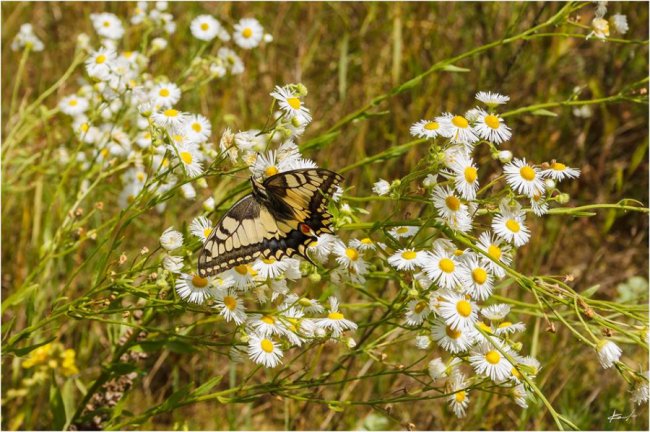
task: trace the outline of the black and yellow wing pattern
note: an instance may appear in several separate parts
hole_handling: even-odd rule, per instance
[[[280,259],[285,256],[299,255],[309,260],[305,250],[315,236],[331,232],[331,216],[327,211],[328,198],[342,178],[339,174],[325,169],[314,168],[295,170],[279,173],[268,178],[261,184],[253,182],[254,193],[246,196],[239,201],[223,216],[206,241],[200,254],[198,262],[198,272],[201,277],[212,276],[233,267],[251,262],[259,257]]]

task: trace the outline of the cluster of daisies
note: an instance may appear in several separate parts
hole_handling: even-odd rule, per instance
[[[444,377],[453,394],[448,401],[457,416],[463,416],[470,400],[466,388],[485,378],[508,388],[517,404],[526,408],[529,390],[521,373],[532,379],[540,368],[538,360],[520,354],[521,345],[512,341],[515,335],[525,330],[525,325],[510,318],[510,307],[504,303],[480,307],[478,303],[489,300],[498,281],[505,276],[516,250],[530,241],[530,231],[526,224],[526,216],[531,213],[540,216],[548,212],[550,204],[562,200],[556,185],[561,181],[578,177],[580,171],[556,161],[536,165],[524,159],[514,158],[510,151],[500,149],[501,145],[512,138],[512,132],[496,108],[508,102],[510,97],[490,92],[479,92],[475,98],[482,104],[463,114],[445,113],[432,119],[424,119],[412,125],[410,131],[413,136],[430,140],[441,162],[423,181],[424,188],[430,191],[431,207],[437,221],[455,232],[470,236],[479,225],[476,219],[485,197],[479,187],[482,176],[472,154],[479,145],[487,146],[495,159],[503,163],[504,190],[498,209],[492,210],[491,229],[476,234],[475,248],[464,248],[445,238],[437,238],[427,250],[408,246],[421,231],[418,227],[402,228],[403,233],[391,232],[400,245],[386,260],[398,271],[410,273],[415,284],[405,311],[405,324],[418,332],[415,342],[420,349],[429,349],[433,342],[452,355],[449,361],[433,360],[429,366],[431,378],[438,381]],[[378,195],[390,195],[400,183],[381,180],[372,188]],[[468,379],[462,369],[462,364],[468,364],[474,372],[474,379]]]
[[[167,40],[163,37],[177,31],[177,26],[166,2],[139,2],[130,21],[136,32],[142,30],[153,37],[137,44],[141,51],[120,49],[127,26],[119,17],[111,13],[91,14],[90,18],[100,43],[99,49],[93,48],[90,35],[81,34],[78,38],[78,49],[87,54],[84,66],[88,76],[75,93],[62,98],[58,105],[59,111],[71,117],[71,125],[79,145],[72,154],[66,145],[59,148],[59,159],[63,164],[76,163],[81,170],[104,169],[117,163],[127,163],[129,168],[121,175],[122,189],[117,200],[121,208],[126,208],[143,191],[160,195],[177,186],[185,199],[194,200],[197,195],[196,187],[204,188],[208,185],[202,177],[207,167],[207,161],[215,159],[219,152],[209,141],[212,134],[210,120],[199,113],[185,112],[177,107],[183,93],[188,89],[174,83],[166,76],[154,76],[148,72],[148,67],[158,53],[167,48]],[[201,15],[193,20],[188,31],[194,35],[205,50],[217,53],[195,58],[188,66],[187,75],[199,76],[204,83],[230,74],[237,75],[244,72],[244,63],[234,50],[222,44],[231,39],[231,34],[211,15]],[[256,19],[246,18],[235,24],[232,37],[239,46],[250,50],[264,38],[263,28]],[[22,44],[31,43],[36,50],[37,42],[29,25],[15,39]],[[210,197],[204,204],[209,209],[214,203]],[[162,201],[156,208],[161,212],[166,208]],[[208,50],[215,43],[218,48]]]
[[[193,303],[211,305],[224,320],[238,327],[240,342],[234,345],[231,351],[231,358],[236,361],[247,355],[253,362],[269,367],[275,367],[281,363],[286,350],[314,340],[331,340],[354,346],[354,338],[344,336],[345,331],[355,330],[358,326],[346,317],[336,297],[330,295],[323,306],[318,299],[298,295],[290,289],[289,284],[306,276],[315,283],[322,278],[315,267],[299,259],[286,257],[281,259],[258,259],[251,263],[237,266],[215,276],[203,278],[195,274],[196,260],[184,260],[183,255],[173,252],[196,241],[205,242],[212,231],[215,222],[202,215],[195,218],[189,225],[189,232],[195,239],[186,242],[182,233],[171,228],[162,233],[160,241],[166,252],[162,260],[162,268],[176,275],[175,289],[180,298]],[[299,83],[276,87],[270,94],[276,107],[274,128],[263,132],[256,129],[234,133],[227,129],[223,134],[219,147],[235,166],[247,166],[251,176],[261,180],[285,171],[318,167],[314,161],[302,157],[296,142],[312,119],[310,112],[303,102],[308,90]],[[339,265],[332,273],[332,278],[344,278],[354,274],[358,281],[367,270],[357,248],[349,247],[334,235],[324,234],[313,241],[308,247],[308,253],[315,262],[327,265],[330,260]],[[331,197],[336,203],[341,199],[342,191],[339,187]],[[262,313],[248,311],[251,309],[266,311]]]

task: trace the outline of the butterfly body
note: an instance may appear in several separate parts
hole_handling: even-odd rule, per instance
[[[311,261],[306,253],[306,249],[316,236],[330,232],[331,216],[327,210],[328,197],[342,179],[341,175],[328,170],[315,168],[289,171],[274,175],[261,182],[251,177],[252,193],[239,200],[221,219],[206,241],[199,257],[198,266],[199,276],[205,277],[217,274],[233,267],[252,262],[259,257],[280,259],[285,256],[299,255]]]

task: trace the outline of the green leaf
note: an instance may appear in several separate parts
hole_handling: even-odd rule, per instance
[[[63,430],[64,427],[67,421],[66,416],[65,407],[61,393],[59,388],[54,377],[52,377],[49,395],[49,400],[50,410],[52,414],[53,420],[53,430]]]
[[[221,381],[223,377],[221,376],[215,376],[200,386],[195,389],[192,393],[192,396],[200,396],[207,393],[216,385]]]
[[[164,402],[153,409],[153,412],[157,413],[162,412],[169,411],[179,406],[180,403],[189,395],[190,391],[190,386],[188,385],[181,388],[168,397]]]
[[[590,298],[600,289],[601,285],[599,284],[597,284],[581,292],[581,294],[583,297]]]
[[[559,115],[551,111],[544,109],[538,109],[533,111],[532,112],[533,115],[542,116],[556,117]]]
[[[471,70],[467,68],[464,68],[449,64],[450,65],[446,65],[441,69],[448,72],[456,72],[463,73],[470,72]]]

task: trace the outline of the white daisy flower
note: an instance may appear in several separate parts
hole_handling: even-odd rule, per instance
[[[298,304],[304,312],[312,314],[319,314],[325,311],[324,307],[315,299],[310,299],[303,297],[298,300]]]
[[[432,253],[427,251],[427,257],[423,258],[421,264],[420,264],[429,277],[442,288],[451,289],[455,288],[460,282],[460,274],[459,267],[456,256],[445,251],[437,247]]]
[[[612,25],[615,31],[621,34],[626,34],[629,29],[629,27],[626,15],[620,14],[614,14],[611,18]]]
[[[239,56],[233,50],[226,47],[221,47],[217,53],[218,58],[225,62],[229,69],[232,75],[238,75],[244,72],[244,66],[243,62]]]
[[[204,303],[207,299],[211,297],[211,291],[209,285],[209,280],[200,276],[181,273],[180,277],[176,281],[175,289],[179,296],[184,300],[188,302],[200,304]]]
[[[435,381],[444,377],[447,376],[447,367],[441,358],[437,357],[429,362],[427,366],[428,372],[431,379]]]
[[[511,162],[513,158],[513,155],[511,151],[507,150],[502,150],[497,153],[497,157],[500,162],[505,164]]]
[[[548,213],[549,209],[549,205],[544,196],[540,194],[541,195],[535,195],[530,198],[530,202],[531,208],[534,214],[538,216],[542,216]]]
[[[19,31],[14,38],[11,44],[11,49],[14,51],[18,51],[28,46],[31,51],[38,52],[43,51],[44,45],[40,39],[34,33],[32,24],[28,23],[23,23],[20,28]]]
[[[640,381],[642,382],[637,382],[632,391],[631,401],[637,405],[647,404],[650,394],[648,383],[647,381]]]
[[[98,50],[91,53],[85,64],[88,75],[99,80],[104,80],[109,78],[111,74],[111,70],[114,65],[116,58],[116,54],[114,50],[103,47]]]
[[[186,172],[189,177],[197,177],[203,173],[203,169],[201,163],[203,156],[197,146],[192,144],[184,143],[177,146],[178,155],[183,166]]]
[[[398,270],[407,271],[412,271],[421,266],[426,256],[426,253],[422,251],[416,251],[413,249],[401,249],[396,251],[393,255],[388,258],[388,263],[394,267]]]
[[[388,194],[390,190],[390,184],[387,180],[379,179],[379,181],[375,182],[372,189],[373,192],[380,196],[383,196]]]
[[[297,280],[303,277],[300,268],[300,260],[293,258],[285,257],[281,260],[287,264],[286,270],[285,268],[284,273],[284,278],[291,280]]]
[[[269,314],[264,315],[256,314],[252,314],[248,317],[247,324],[247,328],[248,328],[255,333],[261,336],[269,336],[276,335],[280,336],[284,335],[287,331],[285,324],[277,317]]]
[[[300,157],[293,157],[281,161],[278,166],[282,172],[300,169],[305,169],[318,168],[318,165],[312,160]],[[335,197],[332,195],[332,199]]]
[[[307,247],[307,250],[309,257],[321,263],[325,263],[327,260],[332,250],[333,245],[336,239],[333,235],[328,234],[324,234],[320,236],[317,236],[311,241]],[[356,247],[351,243],[351,246],[360,249]]]
[[[511,138],[512,134],[510,129],[499,115],[494,113],[489,113],[483,110],[480,110],[476,121],[473,125],[474,129],[479,136],[481,138],[497,145],[507,141]]]
[[[244,18],[234,25],[234,29],[233,38],[235,43],[243,49],[251,49],[259,45],[264,36],[264,30],[260,23],[255,18]]]
[[[101,13],[97,14],[89,14],[94,27],[99,36],[110,39],[115,40],[121,39],[123,36],[125,31],[121,21],[117,16],[111,13]]]
[[[196,191],[192,185],[191,183],[184,183],[186,184],[182,184],[180,188],[182,196],[186,199],[190,200],[194,200],[196,197]]]
[[[352,269],[356,273],[365,274],[367,269],[367,264],[359,250],[353,247],[345,245],[342,241],[337,239],[333,244],[332,251],[336,257],[337,263],[346,269]]]
[[[234,142],[235,146],[241,151],[247,151],[260,152],[264,150],[267,144],[265,135],[261,134],[259,130],[252,129],[245,131],[241,131],[235,134],[232,140],[226,141],[225,146],[230,142]],[[226,135],[224,132],[224,138]]]
[[[255,163],[249,168],[255,178],[267,178],[277,174],[280,172],[279,165],[275,151],[272,150],[265,153],[261,153],[257,154],[257,158],[255,159]]]
[[[461,265],[461,271],[460,276],[462,284],[465,290],[473,299],[481,301],[485,300],[492,294],[493,284],[492,276],[489,272],[487,265],[478,259],[476,255],[473,254],[464,259]]]
[[[333,296],[328,299],[330,305],[328,314],[326,318],[317,319],[315,322],[317,326],[327,331],[331,331],[333,337],[335,338],[340,336],[344,331],[357,329],[357,324],[345,318],[343,314],[339,310],[339,304],[337,299]]]
[[[389,234],[397,239],[411,237],[418,233],[418,227],[412,226],[401,226],[399,227],[394,227],[388,231]]]
[[[494,304],[481,309],[481,315],[490,320],[496,322],[503,320],[507,316],[510,311],[510,306],[506,304]]]
[[[208,218],[204,216],[200,216],[193,219],[189,226],[189,230],[192,234],[200,239],[201,239],[204,243],[212,232],[213,228],[212,224]]]
[[[331,200],[336,203],[337,202],[339,202],[343,195],[344,190],[343,189],[340,185],[336,185],[334,190],[331,195]]]
[[[235,325],[242,325],[246,320],[246,315],[243,300],[239,298],[235,292],[225,289],[220,289],[214,294],[215,300],[215,304],[214,308],[218,310],[220,315],[223,316],[226,322],[234,321]]]
[[[553,161],[548,169],[543,170],[540,174],[544,177],[547,177],[557,181],[561,181],[565,179],[569,179],[578,178],[580,175],[580,170],[575,168],[568,167],[560,162]]]
[[[161,51],[165,49],[168,45],[168,44],[167,40],[161,37],[157,37],[152,40],[151,44],[153,52],[154,51]]]
[[[429,348],[431,344],[431,339],[429,336],[425,335],[417,335],[415,339],[415,345],[418,349],[425,350]]]
[[[182,246],[183,242],[183,234],[173,229],[173,227],[168,227],[163,233],[160,238],[160,243],[163,248],[169,251],[174,250]]]
[[[405,324],[409,326],[420,326],[431,312],[428,301],[420,299],[421,300],[415,299],[410,301],[407,305],[407,310],[405,316]]]
[[[457,156],[452,163],[448,166],[451,171],[451,175],[448,177],[453,178],[455,190],[464,198],[469,201],[476,199],[476,193],[479,187],[477,168],[472,159],[469,155],[463,153],[463,154]]]
[[[492,224],[492,228],[498,236],[508,242],[514,243],[516,247],[522,246],[528,242],[530,238],[530,231],[525,225],[525,214],[521,211],[517,212],[509,212],[501,214],[497,214],[493,219]]]
[[[270,95],[278,100],[279,106],[283,111],[291,117],[297,117],[301,122],[310,123],[312,119],[311,115],[308,109],[302,105],[301,100],[289,86],[282,87],[276,86],[274,91]]]
[[[211,125],[208,119],[202,115],[198,114],[194,114],[186,118],[184,128],[184,133],[190,140],[201,143],[209,139],[211,132]]]
[[[519,406],[524,409],[528,408],[528,402],[527,404],[528,395],[523,384],[518,384],[511,389],[511,394],[515,403]]]
[[[164,269],[172,273],[180,273],[183,267],[183,257],[179,256],[165,255],[162,262],[162,265]]]
[[[368,237],[360,239],[353,239],[350,241],[350,245],[355,248],[363,252],[368,251],[373,251],[377,249],[377,245]]]
[[[464,296],[450,292],[445,294],[440,303],[439,314],[452,329],[457,330],[462,330],[473,329],[478,317],[478,307],[475,303]]]
[[[222,26],[212,15],[200,15],[193,19],[190,25],[190,29],[193,36],[198,39],[204,41],[210,41],[217,37],[224,41],[229,40],[229,36],[222,27]]]
[[[453,394],[448,397],[448,401],[450,406],[457,418],[461,418],[465,416],[467,406],[469,405],[468,388],[467,390],[468,385],[465,381],[465,377],[461,372],[453,374],[451,382],[450,389]]]
[[[64,98],[59,102],[58,106],[62,113],[75,117],[83,113],[88,109],[89,103],[87,99],[83,97],[79,97],[75,95],[71,95]]]
[[[289,265],[286,261],[280,260],[279,261],[272,257],[268,258],[264,258],[256,260],[253,264],[253,268],[258,272],[260,278],[265,279],[273,279],[279,277],[286,270]]]
[[[412,125],[410,128],[410,134],[415,137],[420,138],[434,138],[440,135],[440,125],[437,121],[429,120],[420,120]]]
[[[150,97],[154,104],[158,108],[170,108],[180,100],[181,96],[181,91],[179,87],[175,84],[170,82],[171,83],[162,83],[154,87],[150,94]]]
[[[512,162],[506,164],[503,169],[505,174],[507,183],[516,191],[529,197],[543,193],[544,189],[544,183],[540,172],[538,168],[532,165],[527,163],[525,159],[519,159],[515,158]]]
[[[249,358],[258,364],[262,364],[266,367],[273,368],[280,364],[283,353],[276,342],[266,337],[253,334],[249,336],[248,347],[248,352]]]
[[[622,352],[621,348],[613,342],[605,339],[602,339],[598,342],[597,347],[598,356],[602,367],[606,369],[612,367],[616,361],[617,363],[621,356]]]
[[[494,92],[490,92],[480,91],[476,94],[475,98],[490,107],[495,107],[495,106],[507,103],[510,99],[510,97]]]
[[[503,335],[508,335],[516,333],[525,331],[526,325],[522,322],[513,323],[509,321],[503,321],[496,326],[495,334],[500,336]]]
[[[499,278],[505,276],[506,272],[497,262],[501,263],[504,265],[509,266],[512,261],[511,251],[512,252],[510,245],[502,245],[502,242],[490,232],[483,232],[479,237],[477,247],[487,254],[491,259],[483,256],[481,258],[494,275]]]
[[[504,381],[509,377],[512,366],[510,362],[506,359],[504,355],[491,344],[486,341],[477,345],[472,351],[469,360],[477,374],[487,376],[493,381],[498,383]],[[506,346],[495,340],[493,341],[499,345],[500,350],[507,352],[509,351]]]
[[[173,133],[182,130],[182,125],[184,124],[186,116],[185,114],[177,110],[172,108],[168,108],[160,112],[156,112],[152,114],[152,119],[155,124],[166,129],[169,133]]]
[[[440,127],[440,135],[450,138],[451,144],[462,144],[468,147],[470,147],[479,140],[466,118],[462,116],[449,113],[444,113],[442,116],[436,117],[435,121],[439,123]]]
[[[431,196],[434,206],[437,210],[439,215],[446,220],[451,219],[461,214],[467,213],[467,205],[462,203],[461,201],[448,187],[436,185],[433,190]]]
[[[234,282],[234,286],[239,290],[244,291],[250,289],[255,283],[255,279],[257,276],[257,271],[249,264],[243,264],[234,267],[228,271],[229,275],[233,278]]]

